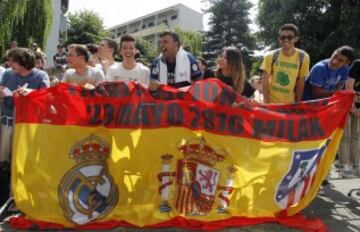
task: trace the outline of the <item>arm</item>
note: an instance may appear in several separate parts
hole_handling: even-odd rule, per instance
[[[160,85],[159,78],[159,71],[158,62],[161,62],[158,59],[160,58],[155,58],[155,59],[152,64],[150,68],[150,78],[149,89],[152,91],[154,91],[158,89]]]
[[[270,103],[269,90],[269,84],[270,74],[268,74],[268,73],[264,71],[263,74],[263,83],[262,88],[264,99],[264,103]]]
[[[3,91],[6,87],[7,86],[0,85],[0,99],[2,99],[5,95],[4,91]]]
[[[346,85],[345,89],[347,90],[354,91],[354,87],[355,79],[354,79],[350,77],[349,78],[347,82],[346,81]]]
[[[305,84],[305,80],[306,78],[309,74],[310,58],[308,54],[304,52],[303,63],[299,71],[299,75],[296,81],[295,90],[295,102],[299,102],[302,101],[302,98],[304,90]]]
[[[302,100],[303,90],[304,90],[305,76],[301,77],[299,76],[297,79],[295,87],[295,102],[300,102]]]
[[[322,98],[329,97],[337,90],[331,91],[325,90],[317,86],[312,85],[311,89],[312,93],[313,96],[317,99]]]

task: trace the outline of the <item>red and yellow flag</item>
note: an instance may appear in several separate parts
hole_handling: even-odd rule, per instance
[[[179,218],[193,222],[229,222],[220,225],[236,225],[233,218],[268,219],[295,215],[303,209],[315,198],[321,182],[328,173],[340,141],[345,121],[352,103],[353,93],[340,92],[327,99],[290,105],[253,105],[241,104],[241,99],[233,90],[214,79],[194,83],[185,93],[165,86],[152,95],[147,90],[133,83],[106,83],[92,91],[64,84],[34,92],[27,96],[16,99],[16,117],[12,171],[12,187],[17,207],[26,214],[27,219],[71,227],[121,222],[125,222],[138,226],[158,225]]]

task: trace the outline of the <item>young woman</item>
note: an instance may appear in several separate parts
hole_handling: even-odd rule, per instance
[[[244,96],[248,97],[248,98],[252,96],[255,90],[245,79],[245,70],[242,55],[240,50],[236,48],[232,47],[227,47],[222,49],[219,54],[217,58],[216,62],[218,66],[215,72],[216,77],[226,84],[232,87],[235,91]]]

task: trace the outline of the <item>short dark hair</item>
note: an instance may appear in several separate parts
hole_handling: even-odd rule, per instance
[[[335,51],[339,53],[347,58],[349,62],[352,62],[354,58],[355,54],[354,56],[354,49],[351,47],[347,45],[343,45],[345,46],[342,46],[336,49]]]
[[[63,48],[64,46],[60,44],[59,45],[58,43],[57,48]]]
[[[93,54],[97,53],[99,51],[98,47],[99,46],[93,43],[88,43],[90,44],[86,44],[86,46],[90,53]]]
[[[179,34],[173,31],[168,30],[161,32],[159,35],[160,39],[161,38],[168,35],[172,37],[174,40],[174,41],[178,43],[178,47],[180,47],[181,44],[179,35],[177,35]]]
[[[28,70],[30,70],[35,67],[36,60],[34,52],[30,49],[26,48],[13,48],[12,50],[11,48],[7,54],[7,58],[12,61],[17,63],[22,66]]]
[[[298,37],[298,27],[296,25],[289,23],[282,25],[280,28],[278,33],[281,34],[282,31],[287,30],[292,31],[296,37],[297,35]]]
[[[136,43],[135,42],[135,38],[132,36],[128,34],[127,34],[123,36],[122,36],[120,40],[119,46],[121,47],[122,43],[128,41]]]
[[[85,61],[88,62],[90,57],[90,55],[89,51],[86,46],[79,44],[71,44],[67,47],[69,48],[67,49],[74,48],[77,55],[80,56],[84,56]]]
[[[118,47],[116,42],[114,40],[107,38],[106,38],[101,41],[105,41],[108,45],[109,47],[113,49],[113,56],[115,56],[115,55],[118,51]]]

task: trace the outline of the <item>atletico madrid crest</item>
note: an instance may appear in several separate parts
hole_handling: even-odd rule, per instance
[[[308,193],[310,189],[313,184],[314,178],[316,173],[322,156],[330,143],[330,138],[321,147],[320,149],[298,150],[293,151],[293,157],[291,165],[288,171],[282,179],[277,188],[275,196],[275,200],[278,205],[282,210],[296,204]]]

